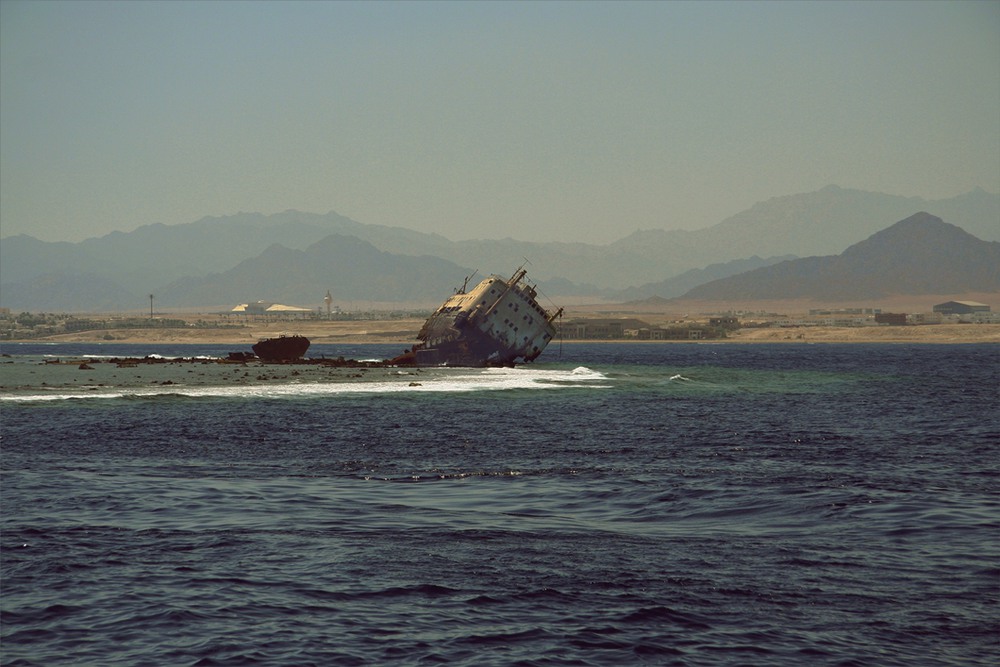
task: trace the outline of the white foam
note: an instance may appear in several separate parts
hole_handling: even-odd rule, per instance
[[[148,354],[143,356],[143,358],[150,359],[157,359],[169,361],[175,359],[211,360],[217,360],[221,357],[208,355],[197,355],[188,357],[184,356],[170,356],[158,354]],[[119,355],[111,358],[123,358]]]
[[[258,398],[307,397],[354,394],[421,393],[452,393],[525,389],[547,390],[584,387],[603,388],[608,386],[606,375],[580,366],[572,371],[531,368],[437,369],[419,374],[393,375],[387,380],[361,380],[311,383],[301,382],[214,386],[188,386],[175,384],[169,386],[105,389],[74,392],[52,392],[28,394],[0,394],[0,401],[28,402],[81,399],[141,398],[163,396]]]

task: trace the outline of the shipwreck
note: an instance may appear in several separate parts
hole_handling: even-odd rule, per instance
[[[305,337],[298,335],[288,335],[282,334],[277,337],[264,339],[251,347],[255,355],[263,361],[274,362],[284,362],[295,361],[303,357],[310,345],[310,341]]]
[[[469,279],[429,317],[417,335],[420,342],[389,363],[397,365],[432,366],[511,366],[520,360],[531,362],[541,354],[557,332],[553,323],[562,313],[562,308],[551,314],[537,302],[537,288],[526,281],[526,270],[521,266],[509,280],[495,274],[483,280],[471,290],[466,291]]]

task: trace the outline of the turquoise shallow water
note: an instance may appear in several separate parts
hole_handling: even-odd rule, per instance
[[[363,372],[192,363],[126,368],[94,360],[94,372],[45,360],[139,355],[150,349],[121,346],[3,346],[0,367],[0,586],[0,660],[6,665],[384,664],[549,665],[670,664],[986,665],[996,659],[999,548],[997,346],[620,345],[552,347],[536,364],[512,369],[371,370]],[[358,358],[392,357],[394,347],[330,347],[309,352]],[[155,351],[163,356],[221,356],[227,350],[182,345]]]

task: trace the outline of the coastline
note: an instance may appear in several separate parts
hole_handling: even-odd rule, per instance
[[[409,345],[417,342],[416,335],[424,320],[402,319],[340,322],[295,322],[251,324],[241,328],[199,328],[103,329],[4,341],[12,343],[99,343],[106,342],[138,344],[224,344],[247,349],[259,340],[286,332],[304,335],[314,344],[361,344],[382,343]],[[925,325],[849,327],[809,326],[786,328],[747,328],[731,331],[726,338],[707,340],[674,340],[638,341],[634,339],[595,340],[564,339],[563,344],[640,342],[648,344],[699,343],[707,345],[733,343],[755,344],[760,343],[924,343],[933,344],[1000,343],[1000,324],[929,324]]]

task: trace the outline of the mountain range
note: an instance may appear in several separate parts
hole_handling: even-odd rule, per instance
[[[399,227],[363,224],[335,213],[319,214],[288,211],[272,215],[245,213],[176,225],[153,224],[76,243],[44,242],[24,234],[0,239],[0,305],[15,310],[70,312],[138,310],[153,293],[162,308],[225,307],[248,301],[268,300],[316,308],[329,288],[337,304],[352,301],[437,304],[470,274],[511,273],[528,258],[530,276],[550,299],[622,300],[679,296],[703,283],[782,265],[801,256],[829,256],[920,211],[928,211],[986,241],[1000,241],[1000,196],[979,189],[952,199],[928,201],[828,186],[819,191],[770,199],[707,229],[637,231],[611,244],[551,243],[505,239],[456,241]]]
[[[687,292],[682,298],[696,300],[763,300],[808,298],[820,301],[864,300],[895,295],[945,293],[961,294],[967,292],[1000,290],[1000,243],[982,241],[961,229],[925,212],[919,212],[885,229],[833,256],[817,256],[786,261],[706,283]]]

